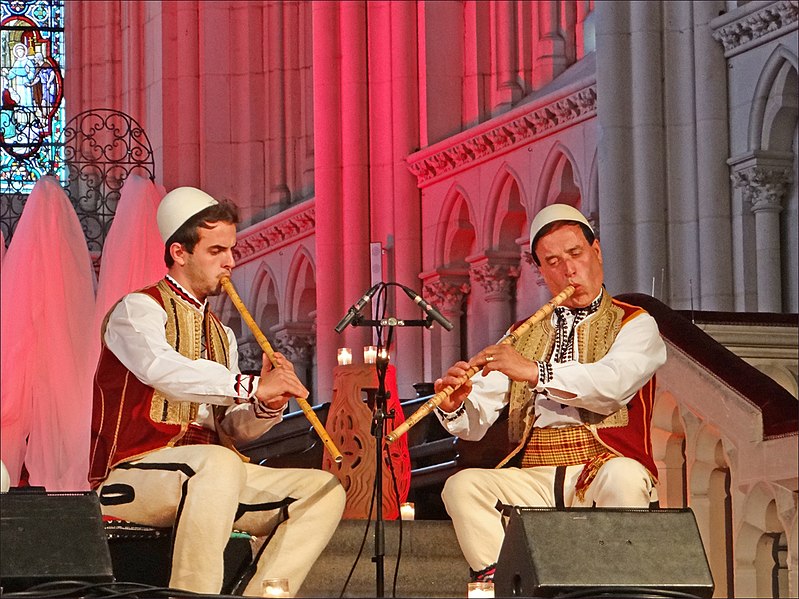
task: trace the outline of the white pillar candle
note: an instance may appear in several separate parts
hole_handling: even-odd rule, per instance
[[[337,353],[337,360],[339,365],[348,365],[352,363],[352,352],[350,348],[338,348]]]

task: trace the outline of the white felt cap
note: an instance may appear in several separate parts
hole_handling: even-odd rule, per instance
[[[584,215],[577,209],[569,205],[556,203],[546,206],[537,213],[533,220],[531,225],[530,236],[531,252],[533,252],[537,237],[543,228],[554,222],[561,221],[570,221],[587,226],[593,233],[593,229]]]
[[[193,216],[210,206],[218,204],[217,200],[201,190],[191,187],[179,187],[166,194],[159,204],[157,212],[157,224],[164,243],[187,221]]]

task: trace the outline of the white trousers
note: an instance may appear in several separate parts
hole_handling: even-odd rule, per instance
[[[256,572],[243,593],[249,596],[261,596],[261,582],[267,577],[288,578],[292,595],[296,594],[307,574],[337,528],[345,505],[345,493],[337,478],[328,472],[312,469],[271,468],[242,462],[232,451],[218,445],[191,445],[157,450],[134,462],[116,467],[99,490],[103,514],[150,526],[175,528],[170,587],[206,594],[219,594],[223,583],[224,565],[223,554],[233,527],[261,538],[275,531],[258,563]],[[287,510],[288,519],[280,523]]]
[[[539,466],[533,468],[469,469],[460,471],[447,480],[442,493],[442,499],[451,518],[462,552],[472,570],[479,571],[497,562],[504,536],[504,527],[498,503],[511,506],[544,507],[556,507],[555,488],[556,466]],[[618,457],[603,464],[586,492],[584,501],[580,502],[575,495],[575,485],[584,466],[578,465],[565,467],[565,477],[563,483],[563,507],[622,507],[649,508],[652,482],[647,470],[636,460]]]

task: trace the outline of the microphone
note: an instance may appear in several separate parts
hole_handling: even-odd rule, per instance
[[[382,282],[375,285],[366,292],[347,312],[340,322],[335,327],[335,331],[340,334],[352,321],[361,310],[371,299],[382,285]]]
[[[399,285],[412,301],[421,307],[429,317],[439,323],[442,327],[448,331],[452,330],[454,325],[447,319],[433,306],[427,302],[413,290],[401,284]]]

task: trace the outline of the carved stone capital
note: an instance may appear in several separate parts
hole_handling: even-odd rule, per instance
[[[260,372],[262,365],[262,357],[263,351],[253,338],[248,340],[239,342],[238,346],[239,358],[239,369],[243,372]]]
[[[463,303],[471,288],[467,278],[463,276],[455,276],[437,275],[424,281],[423,286],[423,295],[428,302],[436,306],[444,313],[455,316],[461,316]]]
[[[757,164],[733,171],[731,178],[734,187],[742,189],[744,200],[750,203],[752,212],[778,212],[782,210],[782,202],[790,186],[791,180],[791,168],[782,166],[762,165]]]
[[[297,323],[287,323],[273,328],[273,336],[275,343],[275,348],[286,356],[290,361],[308,363],[312,362],[316,343],[315,329],[313,323],[299,322]]]
[[[471,262],[470,275],[472,281],[481,285],[486,293],[486,299],[490,301],[505,301],[511,298],[515,290],[516,281],[521,273],[518,263],[518,257],[514,260],[500,259],[488,257],[481,257]]]

